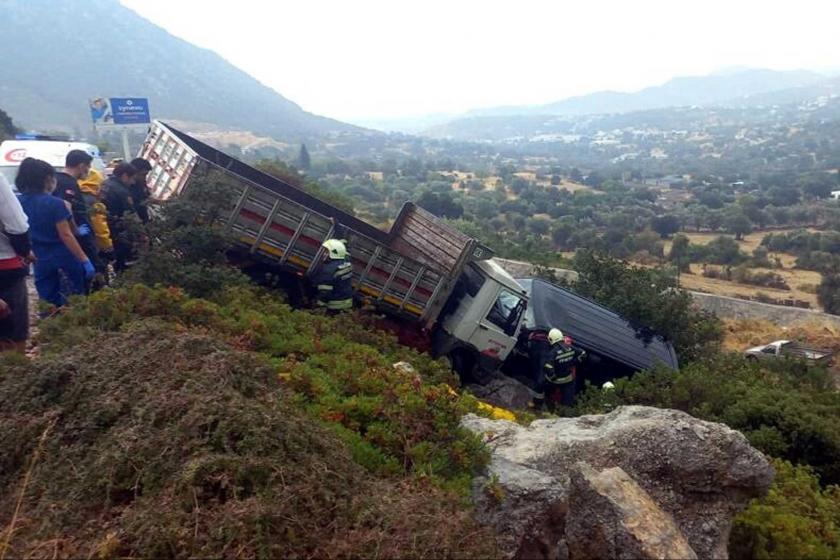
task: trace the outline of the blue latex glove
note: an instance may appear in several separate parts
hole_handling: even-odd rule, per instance
[[[83,224],[77,227],[77,236],[79,237],[83,237],[87,236],[91,234],[91,229],[89,225],[87,224]]]
[[[88,260],[82,263],[83,269],[84,267],[85,278],[88,280],[92,279],[96,273],[95,269],[92,263]]]

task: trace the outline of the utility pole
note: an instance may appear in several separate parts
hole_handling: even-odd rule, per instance
[[[132,157],[131,158],[128,130],[126,127],[122,127],[122,139],[124,155],[124,160],[127,162],[131,161]]]

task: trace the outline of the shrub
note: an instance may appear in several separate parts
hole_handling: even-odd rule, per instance
[[[327,422],[320,422],[295,404],[295,396],[281,383],[266,357],[239,351],[210,334],[188,328],[184,323],[135,317],[126,323],[119,317],[104,325],[123,324],[119,333],[97,328],[98,320],[92,316],[88,341],[67,346],[53,344],[53,352],[33,363],[5,363],[0,372],[0,500],[0,520],[7,527],[20,494],[26,499],[10,535],[11,548],[2,552],[12,557],[59,555],[65,557],[221,557],[225,555],[275,557],[377,556],[484,557],[495,554],[492,535],[476,527],[458,497],[419,477],[375,478],[353,460],[353,453]],[[195,300],[178,301],[177,293],[148,292],[148,302],[169,300],[184,314]],[[205,311],[202,322],[215,317]],[[467,450],[461,460],[469,462]]]
[[[221,174],[211,173],[202,180],[194,182],[184,195],[161,204],[157,217],[149,225],[149,245],[141,251],[139,260],[118,282],[124,286],[139,282],[148,285],[178,286],[195,297],[207,297],[226,287],[247,284],[247,278],[238,270],[227,264],[226,252],[233,247],[233,240],[217,220],[231,210],[230,190]]]
[[[821,489],[818,479],[808,467],[795,467],[789,462],[777,460],[773,462],[777,475],[767,496],[752,503],[749,508],[735,519],[729,545],[730,558],[737,559],[837,558],[840,554],[840,488],[833,486]]]
[[[466,493],[473,472],[486,461],[486,453],[477,438],[459,426],[460,416],[469,411],[478,411],[475,398],[455,395],[449,388],[459,383],[446,364],[399,345],[394,337],[371,327],[372,318],[363,314],[348,314],[335,318],[294,310],[262,291],[250,288],[230,288],[220,294],[217,303],[191,298],[176,288],[148,288],[137,284],[129,289],[100,291],[43,325],[44,352],[56,352],[94,336],[96,332],[121,330],[137,319],[155,318],[186,327],[203,328],[220,335],[236,348],[260,352],[270,359],[288,387],[294,391],[293,400],[332,427],[351,448],[354,458],[370,469],[380,473],[422,474]],[[396,371],[391,364],[401,361],[412,363],[418,374]]]
[[[818,301],[827,313],[840,315],[840,274],[826,274],[823,278],[817,290]]]
[[[744,265],[735,268],[727,267],[720,268],[707,266],[703,266],[703,276],[710,278],[714,278],[739,283],[759,286],[782,290],[790,290],[790,287],[782,276],[772,272],[752,271]]]

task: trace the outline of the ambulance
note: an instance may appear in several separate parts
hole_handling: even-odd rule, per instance
[[[58,170],[63,169],[66,155],[71,150],[80,149],[90,154],[93,158],[92,167],[104,173],[105,165],[97,146],[89,143],[56,139],[39,136],[19,136],[13,140],[7,140],[0,144],[0,172],[13,187],[19,165],[26,157],[32,157],[46,161]]]

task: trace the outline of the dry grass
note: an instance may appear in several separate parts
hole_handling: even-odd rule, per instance
[[[561,189],[566,190],[573,193],[578,191],[593,192],[599,192],[589,186],[567,180],[563,180],[557,188]]]
[[[814,321],[810,322],[796,323],[789,327],[783,327],[769,321],[757,320],[726,320],[724,347],[730,350],[743,350],[747,348],[776,340],[785,339],[795,340],[814,347],[830,349],[836,352],[840,351],[840,328],[833,324]]]
[[[743,320],[725,320],[725,337],[723,343],[724,348],[732,351],[741,352],[748,348],[779,340],[793,340],[812,347],[831,350],[836,355],[840,354],[840,328],[833,324],[815,321],[796,323],[788,327],[783,327],[769,321],[741,319]],[[840,389],[840,365],[836,359],[831,371],[835,385]]]
[[[821,309],[815,294],[801,288],[804,286],[821,283],[821,276],[818,272],[795,269],[777,269],[755,268],[749,270],[764,272],[773,272],[783,277],[790,287],[790,291],[774,289],[758,286],[737,283],[719,279],[702,277],[702,265],[691,264],[692,274],[684,274],[680,276],[680,283],[684,288],[732,297],[747,296],[755,296],[760,292],[777,299],[795,299],[808,301],[813,309],[817,310]]]
[[[783,269],[750,268],[755,272],[773,272],[783,277],[790,287],[790,291],[780,290],[744,284],[740,284],[724,280],[702,277],[702,265],[691,264],[691,274],[681,275],[681,284],[687,289],[707,292],[713,294],[734,297],[748,297],[755,296],[760,292],[777,299],[795,299],[809,302],[812,309],[821,310],[815,293],[805,288],[809,285],[819,285],[823,277],[818,272],[795,269],[796,256],[784,253],[769,253],[770,260],[778,258],[782,265]],[[738,242],[742,251],[750,255],[761,243],[764,237],[770,233],[785,233],[798,230],[793,228],[788,230],[756,231],[746,236]],[[722,233],[684,233],[693,244],[704,245],[719,237]],[[665,240],[665,253],[670,253],[672,240]]]
[[[782,234],[797,231],[803,228],[793,228],[789,229],[784,229],[768,231],[755,231],[746,236],[738,242],[742,251],[751,254],[761,243],[764,237],[769,234]],[[685,232],[685,234],[693,244],[705,245],[720,236],[725,234],[718,232]],[[672,240],[665,241],[665,251],[670,252]],[[814,228],[809,228],[807,231],[815,232]],[[786,255],[792,259],[795,260],[795,256]]]

